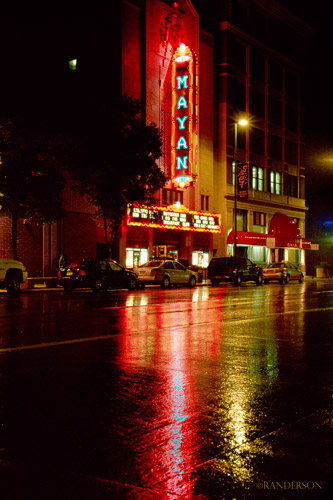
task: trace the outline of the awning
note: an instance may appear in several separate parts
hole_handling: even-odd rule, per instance
[[[237,231],[237,245],[254,246],[265,246],[269,248],[288,248],[311,249],[311,242],[305,238],[302,237],[299,229],[293,219],[283,214],[278,213],[273,216],[271,221],[268,234],[242,231]],[[234,230],[232,230],[227,237],[227,244],[234,244]]]
[[[302,237],[301,232],[294,219],[284,214],[280,213],[276,213],[271,220],[267,237],[275,238],[275,248],[292,248],[311,249],[311,243],[307,239]]]
[[[239,245],[254,246],[266,246],[267,238],[267,234],[253,232],[237,231],[237,244]],[[229,234],[227,238],[227,244],[234,244],[234,229]]]

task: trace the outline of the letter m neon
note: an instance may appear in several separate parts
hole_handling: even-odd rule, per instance
[[[180,89],[183,84],[183,88],[188,88],[187,82],[188,76],[189,75],[184,75],[183,77],[179,76],[177,76],[177,78],[178,84],[177,89]]]

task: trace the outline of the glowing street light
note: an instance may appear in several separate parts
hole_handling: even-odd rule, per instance
[[[235,129],[234,152],[234,167],[235,165],[234,174],[235,172],[234,179],[234,256],[236,256],[237,248],[237,149],[238,127],[239,124],[241,127],[245,127],[248,125],[248,121],[246,118],[242,118],[235,122]]]

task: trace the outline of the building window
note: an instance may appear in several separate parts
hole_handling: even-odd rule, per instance
[[[256,79],[262,82],[265,82],[265,56],[261,53],[257,51],[253,48],[251,48],[250,59],[250,70],[251,76],[252,76]]]
[[[266,226],[266,214],[261,212],[254,212],[253,215],[253,225],[258,226]]]
[[[282,159],[282,141],[281,137],[269,133],[268,136],[268,155],[270,158],[274,158],[280,160]]]
[[[286,139],[285,144],[285,161],[292,164],[296,165],[298,164],[297,157],[297,143],[292,142]]]
[[[297,198],[298,193],[297,192],[297,176],[292,175],[285,173],[284,179],[284,194],[288,196]]]
[[[246,73],[246,48],[247,47],[235,40],[233,36],[230,36],[228,40],[228,63],[232,65],[237,70]]]
[[[235,80],[228,78],[227,83],[227,96],[228,104],[233,107],[239,110],[244,111],[246,110],[246,89],[244,85]]]
[[[265,117],[265,96],[263,93],[259,92],[252,87],[250,87],[249,99],[250,109],[250,113],[255,116],[264,119]]]
[[[270,192],[273,193],[280,195],[281,193],[281,174],[280,172],[272,171],[270,173]]]
[[[237,209],[236,213],[237,225],[237,231],[247,231],[247,211],[245,210]]]
[[[68,61],[68,66],[70,70],[70,71],[74,71],[77,70],[77,59],[73,59]]]
[[[181,191],[169,189],[163,189],[162,192],[162,204],[165,205],[172,205],[176,203],[176,202],[180,202],[180,204],[183,204],[183,192]]]
[[[265,134],[264,131],[257,128],[253,127],[250,134],[250,151],[257,154],[264,155]]]
[[[298,128],[298,117],[297,110],[286,104],[285,109],[285,122],[286,128],[297,132]]]
[[[204,211],[209,211],[209,198],[211,198],[207,195],[201,195],[201,200],[200,209]]]
[[[270,60],[268,66],[268,73],[269,85],[274,89],[282,91],[283,78],[282,67],[280,64],[273,60]]]
[[[252,166],[252,188],[259,191],[263,191],[264,189],[264,170],[262,167]]]
[[[270,122],[281,126],[282,124],[282,102],[275,99],[271,96],[269,96],[268,99],[268,119]]]

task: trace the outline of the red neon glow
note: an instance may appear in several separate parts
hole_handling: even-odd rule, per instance
[[[198,154],[197,153],[198,148],[197,144],[198,128],[197,112],[198,102],[197,72],[196,69],[197,59],[189,47],[182,43],[175,51],[172,62],[172,107],[171,111],[172,119],[171,142],[171,175],[172,181],[176,187],[187,187],[195,180]]]
[[[127,215],[127,225],[149,227],[161,229],[168,229],[197,232],[212,233],[221,233],[221,214],[210,213],[199,211],[191,211],[183,206],[178,207],[174,205],[166,207],[152,206],[148,208],[137,205],[128,208]]]

